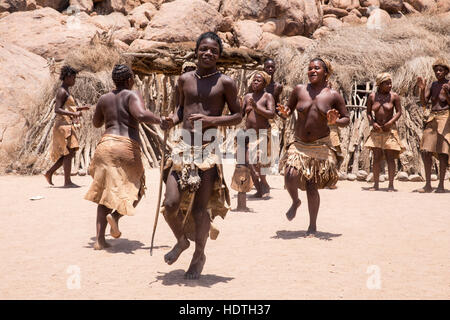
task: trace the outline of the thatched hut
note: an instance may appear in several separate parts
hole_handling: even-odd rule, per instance
[[[403,115],[398,122],[400,136],[408,150],[402,154],[397,168],[411,175],[416,174],[423,176],[423,166],[420,155],[419,147],[423,126],[424,112],[418,104],[418,98],[415,84],[418,76],[425,77],[430,82],[435,78],[431,65],[438,56],[450,57],[450,34],[450,16],[435,16],[419,15],[394,19],[389,26],[381,30],[370,30],[364,25],[345,27],[317,41],[301,53],[290,47],[276,45],[269,49],[279,65],[276,75],[278,79],[283,79],[287,85],[284,95],[285,100],[294,85],[307,82],[306,68],[312,58],[318,56],[331,60],[334,71],[330,80],[334,88],[340,90],[345,97],[351,116],[351,124],[340,131],[342,148],[346,158],[341,166],[341,172],[357,174],[359,170],[370,171],[371,161],[369,150],[362,147],[370,132],[365,106],[367,96],[374,88],[376,75],[381,72],[390,72],[393,77],[393,90],[401,95]]]

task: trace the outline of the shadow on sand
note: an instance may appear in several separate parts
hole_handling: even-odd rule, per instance
[[[199,279],[195,280],[188,280],[184,278],[185,271],[181,269],[177,269],[167,273],[157,272],[161,274],[157,276],[155,282],[162,281],[162,285],[166,286],[170,286],[174,285],[192,287],[197,287],[197,286],[210,288],[212,286],[218,283],[227,283],[235,278],[223,277],[211,274],[202,274]]]
[[[309,238],[307,237],[316,238],[323,240],[329,241],[334,240],[331,238],[339,237],[343,234],[336,234],[325,232],[323,232],[317,231],[315,235],[307,235],[307,231],[296,231],[280,230],[282,231],[277,231],[275,236],[271,237],[273,239],[281,239],[288,240],[300,238]]]
[[[371,186],[367,187],[361,187],[361,191],[379,192],[381,191],[382,192],[390,192],[394,193],[398,192],[398,190],[394,188],[394,191],[388,191],[390,190],[386,187],[382,188],[381,187],[377,190],[369,190],[373,187]]]
[[[106,242],[112,246],[103,250],[112,253],[117,253],[134,254],[134,251],[139,250],[150,250],[150,247],[144,247],[144,243],[136,240],[129,240],[125,238],[121,238],[117,239],[107,239]],[[85,248],[93,248],[97,237],[92,237],[89,243]],[[159,246],[154,246],[153,249],[169,248],[171,247],[164,245]]]

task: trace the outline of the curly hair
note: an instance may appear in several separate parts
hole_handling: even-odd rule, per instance
[[[64,80],[65,78],[69,76],[75,75],[79,72],[77,70],[72,67],[68,65],[66,65],[62,67],[60,74],[60,80]]]
[[[216,41],[219,46],[220,55],[222,55],[223,50],[223,46],[222,41],[218,35],[216,33],[212,32],[206,32],[202,34],[201,34],[197,40],[196,44],[195,53],[199,52],[198,51],[198,49],[202,40],[207,39],[211,39],[215,41]]]
[[[116,86],[118,87],[123,86],[125,85],[127,80],[131,78],[133,75],[132,71],[130,69],[127,65],[121,64],[116,64],[113,69],[112,74],[112,79]]]

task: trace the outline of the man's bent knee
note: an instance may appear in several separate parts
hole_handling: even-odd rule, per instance
[[[180,204],[180,200],[168,198],[164,200],[163,204],[167,213],[171,213],[170,214],[178,211]]]

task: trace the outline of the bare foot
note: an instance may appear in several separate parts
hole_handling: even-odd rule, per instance
[[[52,174],[51,174],[48,172],[47,171],[44,175],[47,181],[50,185],[53,185],[52,178]]]
[[[190,245],[190,242],[185,238],[184,237],[181,241],[179,240],[170,252],[167,253],[164,257],[165,262],[170,265],[174,263],[178,258],[183,251],[187,249]]]
[[[94,250],[102,250],[102,249],[111,247],[111,245],[105,241],[100,241],[98,239],[94,245]]]
[[[110,225],[111,228],[110,233],[112,237],[116,238],[120,238],[121,234],[120,229],[119,231],[118,223],[111,214],[106,215],[106,219]]]
[[[374,186],[376,185],[373,186],[366,190],[371,191],[378,191],[379,190],[379,186]]]
[[[295,218],[296,214],[296,212],[298,208],[301,204],[301,200],[299,199],[295,200],[289,209],[286,214],[287,219],[290,221],[291,221]]]
[[[389,187],[387,190],[387,192],[397,192],[398,190],[393,187]]]
[[[66,184],[62,187],[67,188],[80,188],[80,186],[75,184],[72,182],[67,184]]]
[[[195,258],[195,253],[194,256],[191,262],[190,266],[188,270],[184,275],[185,279],[191,280],[199,278],[202,271],[205,263],[206,261],[206,257],[203,253],[199,258]]]
[[[439,187],[439,185],[436,190],[433,192],[438,193],[446,193],[445,189],[443,187]]]
[[[262,187],[263,191],[262,193],[262,197],[265,198],[270,196],[270,186],[268,185],[263,185]]]
[[[432,188],[431,186],[423,186],[425,187],[416,190],[416,192],[421,193],[431,193],[433,189]]]
[[[316,227],[312,228],[313,227],[309,227],[306,233],[306,237],[309,238],[313,238],[315,237],[317,232]]]

